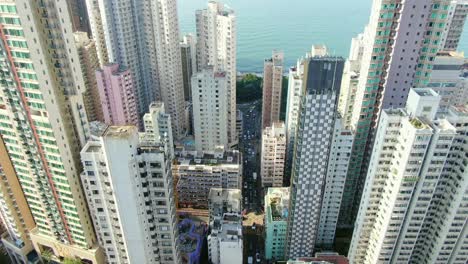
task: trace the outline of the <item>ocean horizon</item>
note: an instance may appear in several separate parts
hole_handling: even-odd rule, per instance
[[[327,46],[332,54],[348,58],[351,38],[362,32],[369,19],[372,0],[326,0],[227,0],[221,1],[235,10],[237,18],[237,72],[248,72],[261,73],[263,69],[263,60],[271,56],[273,50],[282,50],[285,55],[285,69],[295,65],[297,60],[308,52],[313,44],[323,44]],[[181,34],[190,33],[195,33],[195,10],[206,8],[208,0],[178,0],[179,25]],[[460,43],[459,50],[468,51],[468,23],[466,23],[464,34]]]

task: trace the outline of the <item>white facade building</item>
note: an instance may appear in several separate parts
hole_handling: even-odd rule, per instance
[[[242,225],[242,217],[236,213],[225,213],[222,217],[216,217],[210,224],[212,232],[208,237],[208,257],[212,264],[237,264],[242,262],[243,258],[243,248]]]
[[[463,227],[468,216],[466,203],[468,183],[466,175],[466,157],[461,153],[466,153],[466,127],[460,125],[467,121],[466,108],[460,107],[449,110],[446,118],[439,119],[435,117],[440,98],[434,90],[415,88],[410,91],[406,109],[389,109],[382,112],[363,195],[349,252],[350,262],[358,263],[466,263],[468,259],[468,246],[467,232]]]
[[[300,110],[295,142],[292,171],[290,199],[290,212],[288,223],[286,250],[286,258],[293,258],[311,256],[315,247],[319,232],[320,217],[326,182],[330,150],[333,144],[333,137],[337,115],[337,107],[344,64],[344,60],[338,57],[316,56],[305,60],[304,67],[303,87]]]
[[[320,214],[320,219],[316,243],[318,247],[329,250],[333,248],[334,239],[339,215],[346,177],[348,169],[354,136],[354,132],[343,124],[343,120],[338,117],[335,121],[331,146],[329,150],[327,174],[325,181],[325,188],[322,203],[322,208]]]
[[[466,60],[463,53],[454,51],[443,51],[438,53],[434,60],[433,68],[430,80],[427,86],[436,92],[441,96],[440,107],[445,108],[455,104],[459,105],[468,103],[467,92],[468,94],[468,78],[463,76],[463,66]]]
[[[271,127],[268,127],[263,130],[261,150],[261,168],[260,173],[261,177],[262,187],[283,187],[283,181],[286,149],[286,132],[284,123],[280,122],[274,122]]]
[[[185,134],[184,101],[183,79],[181,55],[179,43],[179,33],[176,0],[170,0],[154,1],[147,3],[142,0],[131,1],[123,0],[86,0],[93,38],[97,44],[98,53],[102,66],[106,60],[105,52],[107,49],[107,58],[109,62],[117,63],[130,69],[135,80],[140,116],[146,112],[150,103],[156,99],[165,102],[166,111],[171,115],[173,125],[172,129],[175,138],[179,138]]]
[[[236,145],[238,141],[236,130],[236,77],[237,73],[236,62],[236,49],[237,35],[236,18],[234,11],[221,3],[214,1],[208,1],[208,9],[198,10],[196,12],[197,46],[197,70],[199,71],[208,66],[213,66],[215,72],[222,71],[226,73],[227,91],[226,97],[228,101],[227,107],[228,113],[228,141],[230,146]]]
[[[285,176],[289,178],[291,171],[294,152],[294,144],[295,144],[297,128],[299,117],[300,108],[302,92],[302,87],[304,64],[304,59],[299,59],[296,66],[290,68],[288,76],[288,90],[286,108],[286,114],[285,119],[286,131],[287,147],[285,167]]]
[[[211,152],[183,151],[176,154],[176,158],[173,162],[173,175],[176,180],[177,200],[179,208],[188,207],[194,207],[207,209],[209,204],[209,198],[210,190],[214,188],[231,189],[241,189],[242,185],[242,162],[240,152],[236,150],[225,151],[223,148],[219,148]]]
[[[363,49],[360,65],[358,83],[356,89],[351,126],[356,128],[351,161],[348,171],[339,225],[344,228],[352,228],[359,208],[359,204],[368,169],[370,154],[374,144],[373,142],[380,113],[383,109],[405,107],[410,87],[426,87],[430,79],[434,58],[443,47],[446,26],[449,22],[451,0],[375,0],[372,4],[369,22],[365,28],[362,39]]]
[[[447,23],[446,31],[446,37],[443,48],[448,51],[456,51],[458,47],[461,38],[468,13],[468,0],[452,0],[450,6],[450,10],[449,14],[450,18],[450,23]]]
[[[171,122],[163,115],[149,115],[157,118],[159,127],[155,127],[146,122],[146,133],[152,136],[139,135],[136,127],[130,126],[109,126],[98,140],[89,141],[83,149],[81,154],[84,170],[81,176],[82,183],[86,190],[85,194],[91,211],[92,219],[100,244],[105,250],[107,263],[181,263],[177,240],[178,234],[176,221],[173,183],[171,171],[172,153],[170,142],[170,135],[166,133],[161,134],[166,124]]]
[[[220,217],[225,213],[236,213],[240,214],[242,210],[242,193],[240,189],[213,188],[211,188],[209,194],[208,198],[208,202],[209,214],[210,220],[212,220],[216,217]]]
[[[343,119],[344,125],[348,127],[356,124],[357,120],[352,120],[353,114],[354,104],[356,99],[356,95],[359,79],[359,75],[360,65],[364,49],[363,34],[359,34],[358,36],[352,39],[351,44],[349,57],[345,65],[342,81],[338,109],[338,111],[341,115]]]
[[[229,113],[228,106],[228,86],[226,73],[214,71],[212,67],[207,67],[193,76],[192,80],[193,120],[194,124],[195,146],[197,151],[211,151],[220,146],[227,149],[229,141],[228,136],[228,128],[229,130],[228,117]]]

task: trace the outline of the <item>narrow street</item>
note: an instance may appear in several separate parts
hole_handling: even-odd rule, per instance
[[[238,105],[238,109],[243,113],[243,133],[240,139],[240,150],[243,154],[243,191],[243,207],[246,215],[253,216],[258,219],[263,217],[263,191],[260,184],[260,162],[261,140],[261,100]],[[263,263],[264,249],[263,233],[256,229],[257,233],[249,232],[244,232],[244,245],[246,254],[244,256],[244,263],[247,263],[248,257],[252,257],[254,263]],[[256,178],[253,177],[256,172]],[[257,260],[257,255],[260,258]]]

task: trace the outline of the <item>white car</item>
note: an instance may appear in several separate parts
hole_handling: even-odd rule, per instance
[[[259,263],[261,262],[260,254],[258,253],[256,253],[256,262]]]

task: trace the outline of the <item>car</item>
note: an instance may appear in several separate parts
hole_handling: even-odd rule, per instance
[[[258,253],[256,253],[256,262],[259,263],[261,262],[260,254]]]

